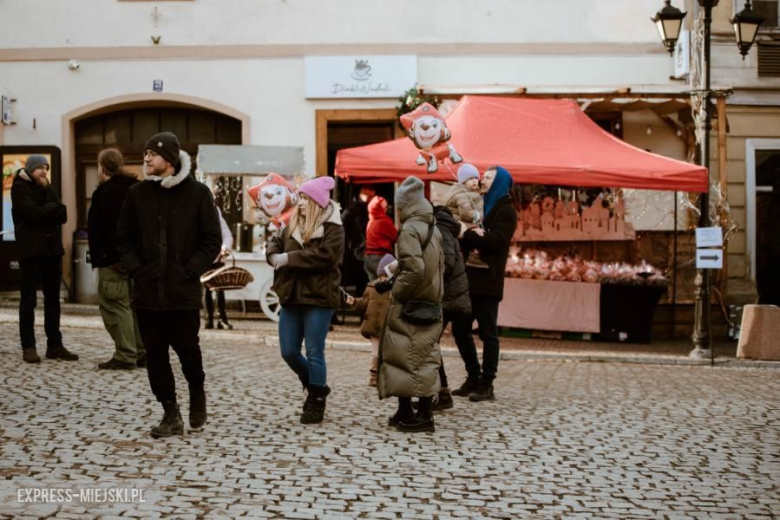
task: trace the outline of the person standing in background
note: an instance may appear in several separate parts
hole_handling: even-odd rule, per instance
[[[44,327],[47,339],[46,358],[59,359],[69,361],[79,360],[79,356],[67,350],[63,345],[60,324],[61,311],[59,294],[62,275],[62,258],[64,251],[60,227],[67,221],[67,208],[60,201],[48,178],[50,166],[45,156],[33,154],[27,158],[25,167],[18,170],[11,188],[12,216],[20,258],[21,280],[19,315],[19,327],[23,360],[28,363],[37,363],[41,361],[37,353],[34,326],[38,286],[42,284],[44,299]]]
[[[366,242],[364,267],[370,282],[377,278],[378,265],[385,255],[392,255],[394,251],[394,246],[397,239],[397,232],[392,219],[387,215],[388,203],[382,196],[375,196],[368,204],[369,219],[366,232]]]
[[[116,246],[116,232],[119,219],[126,195],[131,186],[138,182],[134,175],[125,170],[123,157],[120,151],[115,149],[105,149],[98,154],[98,186],[92,195],[88,218],[89,249],[92,267],[98,269],[98,305],[104,324],[114,343],[115,349],[111,359],[97,365],[100,370],[128,370],[146,366],[146,354],[138,327],[137,318],[130,304],[131,282],[120,261]]]

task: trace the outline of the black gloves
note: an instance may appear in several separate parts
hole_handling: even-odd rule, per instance
[[[374,287],[377,293],[382,294],[386,292],[391,290],[394,282],[393,278],[381,281],[375,283]]]

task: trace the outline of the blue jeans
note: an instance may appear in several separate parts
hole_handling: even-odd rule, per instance
[[[335,309],[304,305],[290,305],[282,307],[280,314],[279,327],[280,348],[282,357],[299,378],[303,386],[326,386],[327,373],[325,359],[325,342],[331,319]],[[306,356],[301,355],[301,349],[305,338]]]

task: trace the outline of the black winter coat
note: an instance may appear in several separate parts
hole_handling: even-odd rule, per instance
[[[465,250],[477,249],[483,262],[488,263],[489,269],[466,266],[471,294],[494,298],[503,299],[505,269],[511,243],[517,224],[517,213],[512,203],[511,198],[507,196],[497,202],[494,207],[484,220],[485,235],[481,237],[472,230],[466,231],[462,240],[462,245]]]
[[[12,207],[12,215],[15,231],[15,237],[18,247],[21,260],[44,257],[57,256],[62,256],[64,252],[62,242],[61,227],[67,220],[67,209],[61,202],[52,186],[42,187],[29,177],[24,169],[20,169],[14,178],[11,191]]]
[[[221,248],[221,230],[211,191],[205,185],[187,176],[178,184],[165,189],[160,182],[148,180],[137,183],[129,189],[120,217],[116,241],[122,263],[133,280],[132,304],[135,308],[153,310],[177,310],[200,309],[201,285],[199,277],[210,268]]]
[[[443,206],[437,206],[434,211],[434,216],[436,220],[436,225],[442,236],[442,247],[444,255],[444,292],[442,307],[445,313],[471,314],[472,310],[469,288],[469,284],[464,261],[457,237],[461,228],[460,223],[454,219],[450,210]]]
[[[89,244],[92,267],[108,267],[116,264],[120,261],[116,246],[116,231],[125,198],[130,187],[138,182],[136,178],[120,175],[114,175],[104,183],[97,187],[93,193],[88,218]]]

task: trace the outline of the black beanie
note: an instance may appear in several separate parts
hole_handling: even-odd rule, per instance
[[[180,163],[179,155],[180,151],[180,145],[177,136],[170,132],[163,132],[154,135],[148,140],[143,151],[151,150],[164,158],[167,162],[177,168]]]

